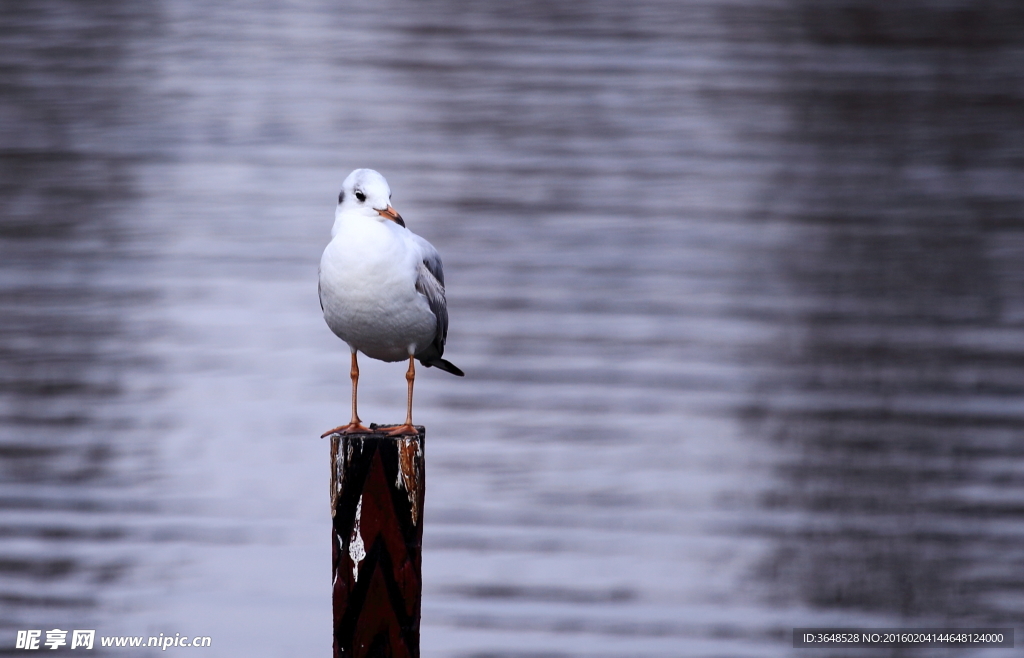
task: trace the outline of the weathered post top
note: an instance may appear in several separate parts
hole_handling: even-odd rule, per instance
[[[389,657],[418,658],[421,597],[421,556],[424,491],[424,458],[425,428],[417,425],[418,435],[391,436],[384,433],[385,426],[372,425],[368,433],[331,434],[331,508],[333,520],[333,574],[334,654],[336,658]]]

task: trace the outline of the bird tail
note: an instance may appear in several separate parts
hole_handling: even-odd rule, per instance
[[[454,375],[462,377],[465,373],[452,363],[442,358],[438,358],[428,363],[421,361],[422,364],[427,367],[436,367]]]

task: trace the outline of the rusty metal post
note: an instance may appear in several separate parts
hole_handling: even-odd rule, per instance
[[[333,609],[335,658],[418,658],[422,584],[421,577],[421,556],[424,491],[424,456],[425,428],[417,425],[418,435],[392,437],[379,432],[331,436],[331,505],[333,521]],[[385,429],[372,424],[371,430]]]

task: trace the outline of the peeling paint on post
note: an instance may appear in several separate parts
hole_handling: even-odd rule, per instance
[[[421,555],[424,490],[424,428],[418,426],[419,435],[391,437],[380,432],[387,427],[371,425],[371,433],[331,436],[331,475],[330,496],[333,521],[333,584],[334,654],[336,658],[388,657],[418,658],[421,597]]]

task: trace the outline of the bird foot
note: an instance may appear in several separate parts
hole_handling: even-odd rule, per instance
[[[406,424],[382,430],[389,436],[414,435],[418,435],[419,431],[416,427],[410,424]]]
[[[340,426],[330,430],[321,435],[321,438],[325,438],[333,434],[367,434],[374,432],[360,423],[360,422],[356,421],[344,426]]]

